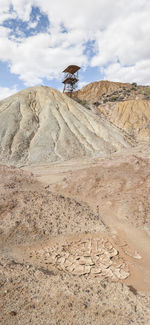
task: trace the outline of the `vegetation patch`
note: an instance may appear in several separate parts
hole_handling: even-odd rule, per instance
[[[114,102],[118,100],[118,96],[113,96],[111,97],[110,97],[109,101],[112,102]]]
[[[82,100],[76,97],[72,99],[74,99],[74,100],[86,108],[90,110],[91,109],[87,101],[86,100]]]

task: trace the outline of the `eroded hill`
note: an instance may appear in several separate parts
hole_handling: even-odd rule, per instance
[[[84,87],[75,94],[79,102],[86,106],[93,111],[99,116],[104,117],[114,125],[124,131],[135,140],[137,143],[142,142],[150,142],[150,86],[138,86],[134,84],[104,81],[99,82],[94,82]]]
[[[88,157],[105,156],[116,151],[133,146],[135,142],[131,137],[124,133],[104,118],[99,117],[67,96],[51,88],[41,86],[27,89],[1,102],[0,103],[0,119],[1,123],[0,134],[0,162],[16,165],[39,163],[47,161],[51,162],[61,160],[66,160],[79,157]]]
[[[110,102],[120,102],[126,100],[150,100],[150,87],[148,86],[139,86],[135,83],[129,84],[131,83],[125,83],[115,82],[104,80],[102,81],[93,82],[85,86],[74,94],[74,96],[78,98],[82,101],[83,100],[87,101],[87,102],[96,106]]]

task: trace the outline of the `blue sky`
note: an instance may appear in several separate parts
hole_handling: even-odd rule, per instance
[[[74,64],[81,66],[79,88],[90,82],[106,79],[114,81],[129,82],[136,82],[139,84],[150,84],[150,1],[148,0],[108,0],[92,0],[94,1],[76,0],[73,7],[73,2],[66,0],[57,0],[53,1],[39,0],[0,0],[0,99],[8,96],[15,92],[28,87],[42,84],[62,90],[62,72],[67,65]]]

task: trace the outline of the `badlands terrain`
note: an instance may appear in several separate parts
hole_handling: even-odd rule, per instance
[[[92,109],[97,115],[104,116],[114,125],[115,125],[123,131],[123,130],[137,142],[142,141],[146,141],[150,140],[150,86],[137,86],[136,83],[130,84],[112,82],[104,81],[92,83],[84,87],[75,94],[75,99],[77,95],[77,101],[81,103],[90,109]]]
[[[56,324],[121,325],[134,324],[145,325],[150,324],[150,202],[150,108],[149,87],[103,81],[87,85],[73,95],[72,99],[54,89],[42,86],[29,88],[0,102],[0,272],[0,290],[1,324],[34,324],[51,325]]]

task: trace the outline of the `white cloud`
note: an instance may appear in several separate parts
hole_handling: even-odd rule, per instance
[[[16,15],[20,17],[19,18],[23,20],[24,21],[28,21],[29,19],[30,14],[32,5],[32,1],[33,2],[35,1],[25,0],[0,0],[0,22],[4,21],[6,19],[8,14],[9,18],[13,18],[15,14]],[[13,6],[14,11],[12,12],[9,11],[10,7],[11,7]],[[6,18],[5,16],[6,14]]]
[[[150,22],[149,18],[150,12],[150,3],[146,2],[142,10],[141,6],[142,2],[140,0],[139,2],[132,12],[128,13],[127,17],[119,17],[109,26],[103,31],[98,31],[96,39],[97,45],[97,54],[93,57],[91,61],[91,65],[94,66],[104,67],[104,72],[105,78],[110,79],[116,81],[122,81],[127,82],[134,81],[146,84],[150,83],[150,79],[147,72],[150,71],[149,65],[150,49]]]
[[[19,18],[23,20],[24,21],[28,21],[30,16],[30,14],[32,7],[32,3],[34,3],[34,1],[26,0],[12,0],[11,3],[13,6],[14,11],[18,14]]]
[[[14,19],[16,18],[16,14],[14,13],[2,12],[0,15],[0,24],[2,24],[5,20]]]
[[[119,59],[122,65],[129,65],[134,63],[141,59],[150,57],[150,46],[148,45],[150,41],[150,21],[147,20],[147,12],[142,13],[138,12],[137,14],[133,14],[126,18],[125,20],[119,19],[109,26],[105,31],[101,32],[97,32],[97,54],[92,61],[92,65],[102,65],[106,64],[110,62],[115,62]]]
[[[82,65],[86,62],[86,58],[83,53],[82,45],[66,44],[65,46],[63,39],[57,39],[58,43],[51,47],[53,41],[55,42],[49,34],[39,34],[24,40],[21,44],[16,44],[14,49],[13,58],[8,58],[11,62],[11,66],[10,70],[12,73],[19,74],[21,79],[25,82],[26,85],[33,85],[42,82],[42,78],[47,78],[52,79],[58,76],[67,64],[71,64],[75,62],[80,65]]]
[[[18,91],[19,91],[15,85],[13,88],[1,87],[0,88],[0,100],[2,100],[14,94]]]
[[[105,78],[108,80],[112,81],[129,82],[137,82],[138,84],[142,84],[149,85],[150,83],[150,59],[146,60],[145,60],[138,62],[134,65],[129,67],[127,66],[125,67],[120,65],[122,64],[118,63],[115,63],[111,64],[105,69],[104,70]]]
[[[34,85],[42,82],[42,78],[47,78],[52,79],[59,76],[59,75],[66,65],[75,63],[79,65],[83,65],[87,62],[87,58],[83,53],[83,47],[81,42],[79,42],[79,46],[76,42],[70,40],[70,33],[66,35],[57,33],[51,35],[47,33],[43,34],[38,34],[22,40],[20,43],[16,43],[12,40],[9,40],[8,37],[9,29],[2,28],[0,35],[0,59],[4,61],[6,60],[10,62],[10,69],[11,73],[17,74],[21,77],[19,78],[24,81],[26,85]],[[80,36],[77,35],[78,40]]]
[[[27,29],[33,28],[34,29],[37,27],[39,19],[37,19],[37,20],[33,22],[29,22]]]
[[[19,75],[26,85],[33,85],[42,82],[42,78],[47,78],[51,79],[59,76],[59,74],[66,65],[72,64],[97,66],[103,70],[106,78],[114,80],[129,81],[135,81],[148,84],[150,48],[150,1],[146,0],[95,0],[91,1],[83,0],[76,0],[74,7],[71,0],[57,0],[53,1],[41,0],[0,0],[1,7],[0,22],[8,15],[11,15],[7,10],[12,2],[15,13],[11,13],[16,15],[21,19],[28,22],[29,29],[32,26],[36,28],[36,22],[30,22],[30,13],[33,5],[39,6],[41,11],[48,15],[50,23],[50,27],[48,33],[42,33],[24,39],[20,33],[20,39],[17,43],[15,39],[8,40],[9,29],[2,29],[0,36],[0,59],[4,61],[9,61],[11,72]],[[85,43],[92,40],[95,41],[95,53],[90,63],[88,63],[88,58],[84,53],[85,47]],[[62,33],[62,25],[67,31]]]

